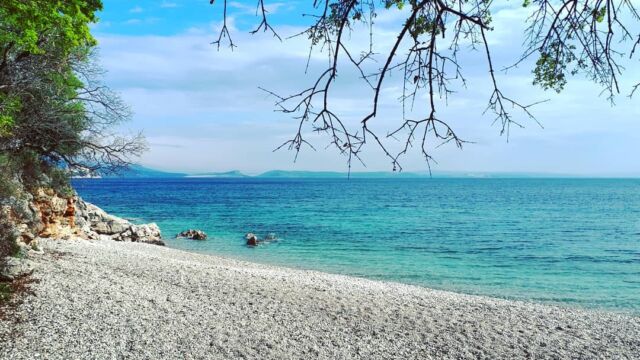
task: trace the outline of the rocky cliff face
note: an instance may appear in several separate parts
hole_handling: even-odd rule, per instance
[[[47,238],[66,239],[77,237],[91,239],[142,242],[163,245],[160,230],[156,224],[137,225],[118,217],[110,215],[95,205],[85,202],[77,196],[65,197],[61,196],[50,189],[38,189],[34,194],[24,193],[19,197],[14,197],[2,200],[0,204],[0,216],[5,217],[13,225],[20,244],[35,246],[39,237]]]

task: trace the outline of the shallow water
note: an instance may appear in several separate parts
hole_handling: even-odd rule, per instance
[[[74,180],[74,185],[82,197],[112,213],[137,222],[157,222],[170,247],[260,262],[422,285],[435,288],[514,299],[521,299],[636,312],[640,311],[640,180],[631,179],[241,179],[90,179]],[[263,236],[271,232],[278,234],[279,241],[253,248],[244,246],[243,234],[251,231]],[[211,238],[203,242],[171,238],[177,233],[189,228],[203,229]]]

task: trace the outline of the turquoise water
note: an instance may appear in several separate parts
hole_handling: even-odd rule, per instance
[[[627,179],[231,179],[97,179],[75,180],[74,185],[83,198],[117,215],[139,222],[157,222],[170,247],[254,261],[414,284],[466,293],[636,312],[640,311],[640,180]],[[253,248],[244,246],[243,234],[250,231],[262,235],[273,232],[282,238],[277,242]],[[171,239],[176,233],[189,228],[203,229],[211,238],[204,242]]]

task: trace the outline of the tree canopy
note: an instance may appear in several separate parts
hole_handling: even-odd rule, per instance
[[[395,170],[402,170],[400,159],[413,147],[418,148],[429,165],[433,149],[447,143],[462,147],[465,141],[459,137],[446,119],[440,118],[438,112],[441,100],[453,95],[452,84],[466,84],[465,70],[460,61],[467,53],[463,50],[470,49],[484,54],[487,77],[492,89],[487,95],[487,112],[494,114],[496,123],[501,124],[501,133],[508,133],[511,126],[522,126],[518,118],[535,119],[532,110],[534,104],[524,104],[505,93],[501,86],[487,36],[493,30],[492,11],[498,6],[522,7],[528,12],[527,27],[523,35],[524,51],[512,66],[518,66],[533,58],[532,83],[546,90],[561,92],[573,74],[584,76],[600,86],[609,99],[622,92],[633,95],[640,83],[629,89],[622,89],[619,80],[624,70],[621,61],[625,58],[633,59],[640,44],[640,16],[632,0],[521,0],[508,2],[488,0],[312,0],[313,13],[303,15],[313,20],[312,24],[297,35],[308,38],[311,52],[326,51],[329,55],[328,65],[309,85],[291,95],[269,93],[275,97],[278,110],[294,116],[298,121],[296,134],[281,146],[299,152],[304,145],[310,145],[303,134],[309,129],[328,134],[331,144],[346,156],[350,168],[353,160],[360,160],[360,154],[366,144],[372,142],[384,151]],[[339,71],[357,71],[370,92],[370,108],[357,124],[349,123],[330,101]],[[354,49],[347,39],[354,32],[369,32],[371,45],[378,40],[371,28],[380,12],[398,11],[403,16],[390,49],[382,54]],[[386,134],[373,130],[371,125],[379,115],[381,93],[393,73],[401,74],[404,83],[401,101],[403,109],[395,128],[389,129]],[[283,40],[269,22],[268,0],[256,0],[257,27],[251,32],[271,32],[278,39]],[[222,15],[222,25],[214,44],[235,47],[227,22],[229,16],[227,0],[219,0],[217,5]],[[398,140],[403,144],[397,151],[391,150],[388,143]]]
[[[114,170],[129,163],[129,156],[139,154],[145,147],[139,136],[125,138],[112,133],[113,127],[129,118],[130,110],[120,99],[99,81],[102,72],[94,62],[94,49],[96,42],[90,31],[90,24],[97,21],[96,12],[103,8],[100,0],[5,0],[0,6],[0,165],[4,177],[21,177],[22,182],[37,181],[43,174],[51,180],[58,178],[62,181],[73,170],[105,171]]]

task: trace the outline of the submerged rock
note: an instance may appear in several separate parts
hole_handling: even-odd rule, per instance
[[[200,230],[189,229],[178,234],[177,237],[182,238],[184,238],[196,240],[206,240],[208,236],[207,235],[207,234]]]
[[[276,234],[274,233],[269,233],[265,236],[264,240],[267,241],[274,241],[278,240],[278,238]]]
[[[258,238],[255,234],[251,233],[247,233],[245,236],[246,244],[250,246],[256,246],[258,243]]]

